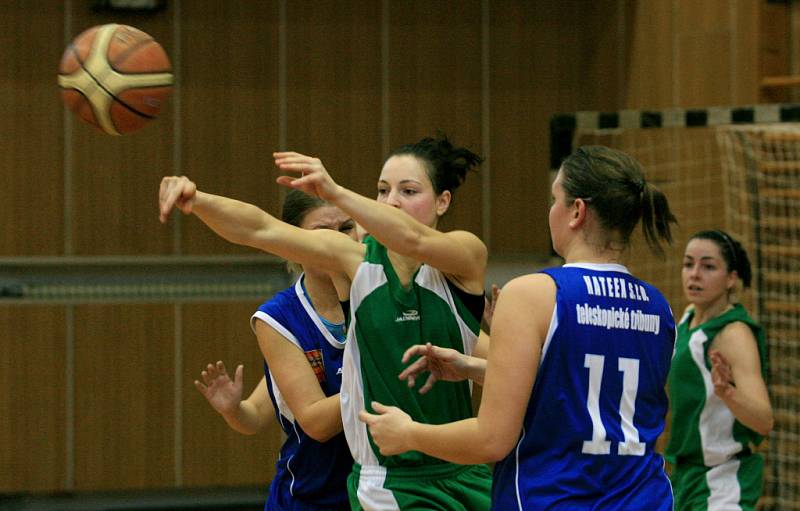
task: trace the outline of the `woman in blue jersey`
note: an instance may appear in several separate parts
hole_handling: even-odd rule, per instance
[[[737,281],[749,288],[752,273],[748,257],[742,245],[722,230],[701,231],[691,237],[685,249],[682,272],[683,290],[690,304],[679,323],[675,354],[669,378],[671,417],[670,438],[665,457],[674,465],[671,473],[677,510],[754,510],[761,494],[763,474],[763,458],[753,450],[772,429],[774,420],[766,383],[767,349],[764,331],[736,300]]]
[[[672,509],[672,495],[663,460],[653,449],[663,428],[668,405],[665,387],[674,341],[674,320],[666,300],[656,288],[632,276],[622,263],[634,228],[641,219],[645,238],[658,253],[661,240],[671,241],[670,224],[675,221],[664,195],[645,181],[639,164],[627,154],[604,147],[581,147],[564,161],[552,186],[549,224],[554,250],[565,259],[565,265],[511,280],[500,293],[492,324],[492,338],[487,361],[420,344],[407,352],[406,358],[419,353],[427,356],[415,367],[432,366],[440,379],[469,378],[484,385],[478,417],[442,425],[419,424],[399,408],[373,402],[376,414],[361,413],[382,453],[387,455],[408,451],[419,451],[458,463],[496,462],[492,494],[492,509],[558,510],[597,509],[665,511]],[[434,368],[442,363],[446,371]]]
[[[238,367],[231,382],[223,363],[209,364],[202,374],[203,382],[194,383],[232,428],[246,434],[252,434],[263,428],[274,410],[286,437],[280,452],[265,511],[305,511],[350,510],[345,483],[353,462],[343,433],[339,400],[342,361],[345,342],[345,317],[334,282],[326,271],[307,265],[297,267],[289,265],[300,274],[295,284],[262,304],[250,320],[265,361],[265,376],[247,400],[241,402],[242,366]],[[282,217],[287,224],[310,230],[326,229],[346,234],[355,240],[356,230],[354,221],[340,210],[320,199],[292,190],[285,196]]]
[[[472,353],[477,347],[480,321],[484,307],[483,287],[487,258],[486,246],[473,234],[465,231],[441,232],[436,228],[468,171],[482,162],[478,156],[442,137],[425,139],[398,148],[385,160],[378,182],[378,201],[361,196],[335,183],[318,159],[293,152],[275,153],[276,166],[289,175],[280,176],[277,182],[325,199],[353,217],[369,234],[362,244],[327,232],[295,230],[252,205],[198,191],[187,178],[164,178],[161,189],[161,216],[163,222],[173,207],[194,214],[225,239],[330,271],[350,286],[351,312],[343,373],[341,398],[342,420],[355,464],[347,485],[353,509],[409,509],[488,510],[491,475],[485,465],[461,466],[418,453],[389,457],[381,455],[370,440],[365,425],[358,420],[358,413],[375,398],[404,406],[421,422],[446,422],[472,416],[470,388],[466,381],[438,388],[422,397],[395,377],[402,368],[400,357],[409,346],[431,340],[462,353]]]

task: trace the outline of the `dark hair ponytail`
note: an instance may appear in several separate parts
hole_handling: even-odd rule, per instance
[[[672,243],[670,224],[678,222],[669,207],[667,197],[659,190],[645,181],[641,165],[631,156],[621,151],[603,146],[582,146],[564,160],[561,169],[564,189],[569,198],[582,198],[596,214],[602,227],[609,232],[617,232],[625,246],[629,244],[631,235],[638,222],[642,220],[642,230],[648,244],[655,253],[663,255],[660,240]]]
[[[483,162],[483,158],[465,148],[454,146],[445,135],[440,133],[436,138],[426,137],[415,143],[404,145],[394,150],[389,156],[412,155],[425,163],[427,173],[433,185],[434,191],[438,195],[447,190],[451,191],[451,196],[455,196],[455,190],[465,181],[468,170],[473,170]]]
[[[736,271],[745,288],[750,288],[752,277],[752,271],[750,262],[746,251],[740,243],[724,231],[720,230],[705,230],[697,233],[690,238],[690,241],[694,239],[705,239],[713,242],[718,246],[723,259],[727,265],[728,271]]]
[[[659,189],[645,182],[642,193],[642,231],[649,246],[657,253],[663,254],[663,250],[660,245],[659,239],[663,239],[668,244],[672,244],[673,240],[670,227],[670,223],[677,223],[676,219],[669,207],[668,201],[665,195]]]

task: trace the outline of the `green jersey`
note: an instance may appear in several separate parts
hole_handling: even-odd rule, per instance
[[[707,353],[714,338],[724,327],[733,322],[743,322],[750,327],[756,340],[761,363],[762,374],[766,375],[767,368],[766,343],[763,329],[751,318],[740,304],[736,304],[732,309],[694,328],[689,327],[694,314],[693,308],[686,312],[678,327],[676,345],[668,380],[671,414],[671,427],[670,438],[666,451],[666,458],[672,463],[690,463],[712,467],[723,463],[735,456],[742,456],[750,453],[750,444],[757,445],[763,440],[760,435],[737,421],[725,403],[715,394],[711,376],[711,364]]]
[[[410,467],[445,463],[440,460],[415,451],[388,457],[381,455],[369,436],[366,425],[357,418],[362,408],[372,413],[371,401],[401,408],[416,421],[431,424],[440,424],[472,417],[470,383],[438,382],[426,395],[418,392],[425,379],[419,379],[416,387],[410,388],[397,375],[406,367],[400,360],[408,347],[427,342],[468,354],[472,353],[479,331],[479,322],[452,291],[443,273],[423,263],[406,288],[401,284],[389,259],[387,249],[370,236],[364,240],[367,249],[365,258],[357,270],[351,286],[351,317],[344,357],[341,393],[342,415],[344,430],[356,463],[363,466]]]

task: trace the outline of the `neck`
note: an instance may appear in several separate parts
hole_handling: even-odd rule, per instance
[[[332,310],[341,310],[337,293],[335,288],[330,278],[326,274],[321,275],[305,273],[304,285],[309,298],[318,312],[323,315],[326,319],[330,319],[326,313]]]
[[[607,249],[599,250],[584,244],[579,246],[571,247],[564,257],[566,264],[575,263],[619,264],[624,265],[623,254],[623,250],[617,250]]]
[[[408,271],[412,273],[420,266],[421,266],[421,262],[411,257],[399,254],[396,252],[387,249],[387,254],[389,258],[396,270],[400,268]]]
[[[695,313],[692,321],[693,327],[704,323],[720,315],[729,309],[731,305],[726,294],[721,297],[712,303],[699,305],[695,303],[694,308]]]

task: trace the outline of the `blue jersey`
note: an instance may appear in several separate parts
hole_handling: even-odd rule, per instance
[[[630,275],[624,266],[613,264],[572,264],[542,271],[555,281],[557,287],[555,307],[517,446],[495,468],[492,505],[495,510],[639,510],[656,511],[672,509],[672,493],[662,457],[654,451],[655,442],[664,429],[668,403],[665,387],[675,340],[675,323],[669,305],[661,293],[652,286]]]
[[[266,508],[270,510],[297,509],[349,509],[346,481],[352,467],[353,461],[343,433],[321,443],[306,435],[289,408],[265,363],[265,371],[267,386],[278,420],[287,437],[281,449]],[[256,321],[263,321],[304,352],[317,377],[321,388],[327,397],[339,393],[341,384],[341,371],[344,343],[338,341],[324,325],[304,291],[301,277],[294,286],[278,293],[273,298],[261,305],[250,320],[254,330]]]

